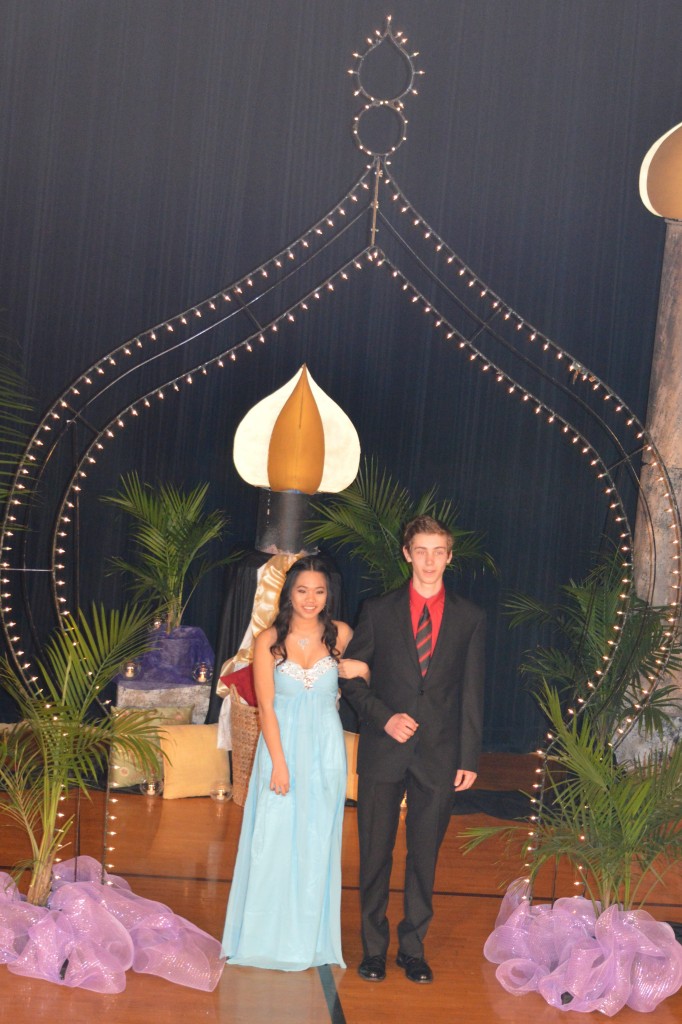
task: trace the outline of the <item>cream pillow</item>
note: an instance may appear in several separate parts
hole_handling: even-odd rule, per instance
[[[163,798],[170,799],[197,796],[207,796],[216,782],[229,782],[229,764],[227,750],[217,748],[218,723],[207,725],[192,725],[164,726],[160,731],[160,742],[165,761]]]

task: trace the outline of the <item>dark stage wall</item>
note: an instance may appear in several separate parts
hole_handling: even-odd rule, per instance
[[[1,0],[0,9],[0,299],[9,333],[20,343],[27,373],[41,409],[92,361],[122,341],[217,291],[294,239],[346,192],[367,162],[351,142],[350,123],[360,104],[352,95],[351,55],[384,20],[387,6],[374,0],[243,0]],[[677,0],[395,0],[391,10],[426,72],[408,106],[408,136],[391,169],[417,209],[506,301],[609,383],[642,417],[645,413],[664,229],[637,198],[638,167],[651,142],[680,120],[682,108],[682,7]],[[487,747],[522,751],[534,745],[539,723],[515,670],[522,651],[538,639],[530,632],[510,634],[498,606],[505,588],[521,589],[543,598],[584,571],[600,542],[604,514],[592,479],[550,431],[498,394],[453,351],[435,341],[418,313],[405,310],[376,275],[364,274],[271,344],[156,409],[116,443],[91,478],[83,509],[82,568],[85,598],[119,599],[118,584],[104,575],[103,558],[122,551],[124,530],[98,500],[126,470],[178,482],[212,481],[212,500],[232,515],[231,542],[253,543],[257,494],[238,479],[230,458],[235,427],[248,408],[307,362],[316,381],[352,416],[364,448],[417,493],[435,482],[460,505],[462,525],[482,530],[501,573],[460,582],[490,613]],[[214,638],[222,596],[218,574],[198,594],[187,617]],[[361,595],[357,570],[343,563],[351,619]]]

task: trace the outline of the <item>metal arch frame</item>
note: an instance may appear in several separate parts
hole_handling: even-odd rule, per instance
[[[637,490],[645,518],[653,567],[656,537],[646,497],[639,488],[638,460],[645,451],[660,469],[660,485],[670,503],[669,514],[677,551],[677,580],[669,584],[676,615],[670,621],[670,641],[680,620],[679,548],[682,527],[668,472],[644,426],[613,389],[501,299],[420,216],[388,171],[388,154],[374,153],[363,145],[354,131],[357,146],[373,160],[344,196],[323,217],[268,260],[213,295],[115,347],[80,374],[47,408],[22,454],[11,485],[0,532],[2,591],[0,619],[8,650],[25,680],[32,669],[13,615],[13,580],[20,579],[20,598],[34,643],[38,644],[26,583],[29,572],[44,572],[49,577],[52,603],[58,624],[67,613],[69,544],[77,544],[80,493],[90,466],[131,417],[207,375],[210,369],[224,367],[273,337],[327,293],[369,267],[386,268],[404,296],[422,310],[444,341],[453,341],[472,364],[552,426],[571,444],[578,445],[608,498],[608,512],[623,555],[624,582],[621,615],[627,617],[632,579],[632,529],[615,475],[622,468]],[[405,50],[406,37],[393,31],[389,18],[384,32],[377,29],[356,69],[360,93],[373,105],[398,105],[401,118],[403,97],[414,90],[414,56]],[[212,351],[190,367],[166,377],[160,372],[153,387],[141,387],[114,410],[98,407],[98,401],[152,365],[158,372],[167,356],[207,340],[216,329],[245,318],[249,329],[235,344]],[[296,277],[368,216],[369,240],[282,309],[262,322],[257,315],[260,303]],[[57,502],[53,504],[49,566],[29,565],[29,527],[37,514],[39,489],[46,472],[65,448],[79,443],[79,430],[89,436],[71,461]],[[385,41],[401,50],[410,70],[408,87],[396,97],[382,100],[367,93],[359,79],[364,62]],[[536,374],[543,388],[576,405],[586,422],[580,425],[516,377],[481,346],[485,341]],[[383,226],[422,271],[428,285],[419,288],[375,240]],[[426,293],[427,286],[474,323],[469,335],[456,327]],[[394,211],[410,215],[412,234],[419,233],[432,251],[422,257],[393,222]],[[617,636],[596,676],[604,677],[617,648]],[[661,675],[670,656],[665,643],[661,649]],[[72,595],[78,604],[77,570]],[[634,706],[629,727],[633,726],[639,712]],[[600,677],[587,684],[596,692]],[[605,448],[619,456],[614,465]],[[648,696],[643,692],[638,706],[645,706]],[[655,582],[653,571],[649,583],[651,597]],[[389,194],[384,211],[383,190]]]

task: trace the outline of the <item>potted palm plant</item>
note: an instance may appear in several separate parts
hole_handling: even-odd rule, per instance
[[[64,616],[60,629],[36,657],[37,675],[28,679],[16,672],[6,658],[0,659],[0,689],[10,694],[22,720],[0,730],[0,825],[6,821],[24,831],[32,855],[15,871],[32,870],[27,898],[21,897],[14,883],[6,875],[0,890],[0,960],[16,973],[104,992],[121,991],[125,984],[125,970],[138,958],[148,972],[172,976],[175,981],[209,991],[218,983],[223,966],[219,942],[163,907],[134,895],[125,881],[109,876],[91,857],[82,858],[84,883],[79,882],[79,859],[60,870],[53,870],[77,822],[63,809],[70,789],[87,796],[92,779],[105,765],[114,744],[153,776],[158,769],[159,743],[152,712],[130,711],[124,716],[112,716],[101,693],[123,665],[145,653],[149,646],[149,611],[138,608],[109,613],[93,607],[91,615]],[[23,406],[21,380],[7,373],[6,362],[0,357],[0,395],[7,389],[10,414],[0,413],[0,502],[5,500],[3,471],[9,477],[16,452],[18,422],[12,419],[12,409],[20,419]],[[129,904],[134,899],[138,914],[148,912],[146,928],[125,929],[120,918],[130,919]],[[177,955],[178,941],[189,951],[186,971]]]
[[[90,784],[107,763],[113,743],[136,758],[142,767],[156,772],[159,758],[158,731],[146,711],[113,718],[101,698],[102,690],[123,665],[149,648],[149,611],[142,608],[124,609],[121,613],[94,608],[91,615],[63,616],[62,629],[50,639],[37,659],[37,676],[27,679],[17,672],[7,657],[0,658],[0,691],[9,697],[19,721],[0,730],[0,818],[24,832],[30,849],[30,858],[16,867],[16,873],[31,872],[27,901],[43,907],[49,898],[53,868],[61,850],[67,847],[75,822],[73,816],[65,817],[61,808],[70,788],[87,795]],[[7,487],[24,446],[31,408],[24,379],[4,352],[0,356],[0,506],[7,500]]]
[[[220,538],[229,519],[219,510],[205,511],[208,484],[200,484],[188,492],[169,484],[161,484],[155,489],[147,483],[142,483],[135,472],[122,478],[120,492],[102,499],[125,513],[132,520],[131,532],[135,550],[135,558],[132,562],[121,558],[111,559],[114,567],[130,576],[133,597],[153,602],[169,634],[179,627],[188,602],[204,576],[215,567],[226,564],[233,556],[210,562],[203,553],[207,546]]]
[[[484,951],[487,958],[498,964],[497,978],[509,992],[538,991],[552,1005],[613,1014],[624,1005],[649,1011],[681,985],[682,951],[669,926],[656,921],[642,908],[682,855],[682,744],[660,749],[643,760],[627,759],[617,741],[632,722],[644,734],[661,734],[677,706],[670,684],[651,685],[660,668],[660,647],[665,640],[669,672],[680,666],[680,645],[670,637],[671,608],[655,608],[633,597],[628,615],[619,617],[622,568],[616,553],[603,559],[584,581],[565,586],[561,603],[551,608],[518,594],[507,601],[514,625],[530,620],[555,626],[561,646],[540,647],[526,655],[523,667],[534,683],[534,693],[549,725],[548,743],[532,803],[535,809],[529,819],[501,826],[471,827],[463,832],[466,853],[492,837],[517,847],[525,878],[512,882]],[[552,906],[532,904],[534,882],[545,864],[569,864],[579,896],[556,901]],[[616,626],[620,626],[620,641],[604,671],[602,655]],[[642,680],[648,696],[642,700]],[[588,682],[601,677],[598,687]]]
[[[92,781],[106,765],[112,744],[132,757],[144,768],[156,772],[159,758],[158,731],[148,712],[139,711],[113,717],[101,699],[102,690],[125,662],[142,654],[149,646],[149,612],[136,607],[108,613],[95,607],[89,615],[65,616],[64,627],[50,638],[37,661],[38,676],[29,682],[18,675],[6,658],[0,660],[0,686],[10,695],[19,710],[22,720],[0,733],[0,787],[3,791],[0,814],[24,832],[32,851],[29,860],[17,866],[17,872],[31,870],[27,901],[43,907],[48,901],[54,864],[69,841],[75,818],[62,816],[62,802],[71,788],[87,794]]]
[[[682,858],[682,743],[642,762],[619,760],[612,745],[602,741],[591,717],[581,713],[564,722],[560,695],[546,684],[539,691],[540,705],[548,719],[552,738],[532,820],[507,825],[473,828],[463,831],[467,853],[487,839],[500,836],[518,847],[526,877],[510,884],[494,928],[483,949],[487,958],[498,965],[496,976],[506,990],[516,994],[537,990],[552,1006],[585,1012],[600,1011],[610,1016],[626,1005],[637,1010],[650,1011],[682,985],[682,950],[670,925],[657,921],[643,908],[654,890],[663,883],[666,875]],[[544,864],[564,861],[572,867],[577,895],[557,900],[552,906],[532,903],[533,883]]]
[[[585,892],[598,915],[614,905],[625,911],[642,908],[668,871],[682,858],[682,831],[678,828],[682,815],[682,743],[644,762],[619,761],[614,745],[604,742],[593,719],[587,713],[564,719],[560,695],[557,690],[544,683],[538,692],[538,702],[547,719],[552,740],[547,752],[545,769],[530,830],[527,821],[498,826],[465,829],[467,853],[488,838],[500,837],[517,844],[531,889],[540,870],[549,862],[566,860],[571,866],[579,888]]]
[[[354,482],[347,488],[323,502],[313,504],[314,518],[305,538],[311,543],[328,542],[335,550],[346,549],[352,558],[357,558],[364,564],[366,581],[386,593],[405,583],[410,578],[410,567],[402,556],[402,529],[405,523],[420,515],[430,515],[442,522],[454,536],[453,558],[449,568],[456,569],[467,563],[479,564],[494,571],[494,563],[490,555],[483,550],[481,534],[458,527],[453,503],[448,500],[438,501],[436,487],[432,488],[415,500],[406,488],[379,467],[378,460],[365,458]]]

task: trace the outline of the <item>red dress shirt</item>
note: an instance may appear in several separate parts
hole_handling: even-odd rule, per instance
[[[418,625],[425,603],[428,607],[432,625],[432,653],[435,648],[442,620],[445,600],[445,588],[442,584],[440,589],[433,597],[426,598],[416,592],[412,582],[410,582],[409,589],[411,621],[414,636],[416,637]]]

